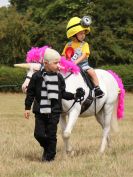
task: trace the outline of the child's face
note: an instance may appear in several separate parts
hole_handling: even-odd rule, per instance
[[[58,72],[59,70],[59,65],[58,67],[59,61],[54,60],[56,61],[46,62],[45,63],[45,67],[46,71]]]
[[[85,31],[81,31],[76,34],[76,35],[79,41],[83,41],[84,40],[86,35]]]

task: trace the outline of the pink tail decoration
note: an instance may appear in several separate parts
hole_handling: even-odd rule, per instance
[[[80,72],[80,68],[75,64],[71,61],[66,60],[66,58],[65,57],[61,57],[60,62],[60,64],[61,68],[62,66],[61,71],[65,73],[70,72],[75,73],[73,74],[78,74]]]
[[[111,70],[108,70],[109,73],[113,75],[113,76],[116,80],[120,89],[120,92],[118,97],[118,101],[117,114],[117,118],[119,119],[123,119],[124,115],[124,103],[125,91],[124,86],[121,79],[116,73]]]

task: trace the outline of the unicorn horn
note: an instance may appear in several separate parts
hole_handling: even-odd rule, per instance
[[[29,69],[37,71],[40,69],[41,65],[40,63],[22,63],[20,64],[14,64],[14,67],[17,67]]]
[[[27,63],[22,63],[18,64],[14,64],[14,67],[17,67],[29,69],[30,67],[31,66]]]

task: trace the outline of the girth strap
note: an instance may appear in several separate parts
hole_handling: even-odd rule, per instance
[[[82,105],[80,114],[81,114],[87,110],[91,105],[94,99],[92,96],[92,91],[91,88],[88,96]]]

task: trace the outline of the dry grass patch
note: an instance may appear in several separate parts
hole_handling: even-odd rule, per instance
[[[94,117],[84,118],[85,119],[80,118],[77,122],[74,128],[71,139],[75,152],[73,157],[63,155],[63,144],[61,136],[61,131],[59,126],[58,133],[58,138],[57,155],[55,161],[51,163],[41,163],[40,159],[41,159],[42,150],[38,143],[35,140],[33,136],[34,124],[34,117],[32,113],[30,120],[25,120],[23,116],[24,111],[24,107],[23,103],[24,101],[25,95],[21,94],[7,94],[1,93],[0,98],[1,102],[0,103],[0,177],[123,177],[133,177],[133,111],[132,107],[133,103],[133,94],[126,94],[125,107],[125,119],[119,122],[120,128],[120,132],[117,134],[111,133],[112,137],[112,147],[107,149],[104,155],[102,156],[99,155],[98,151],[102,133],[101,128],[96,121]]]

